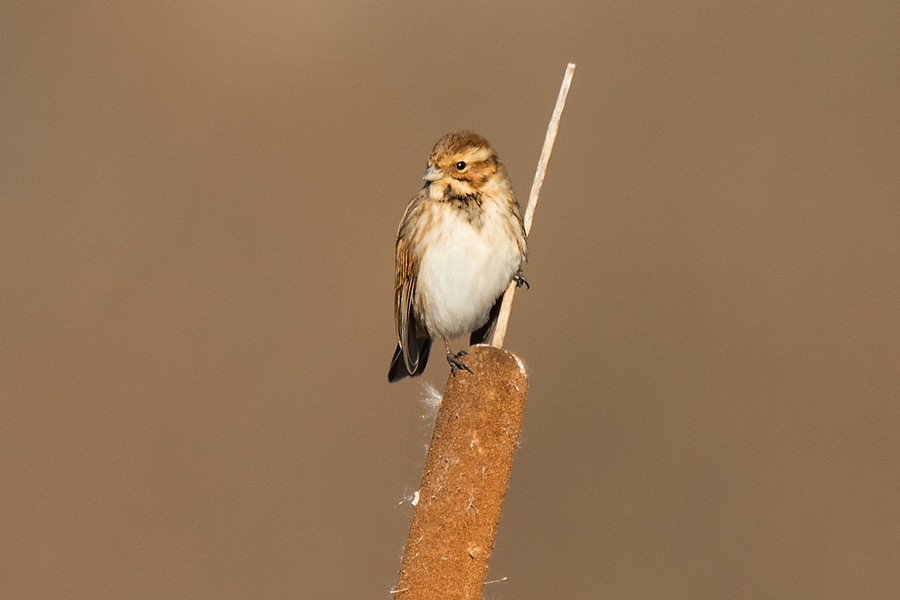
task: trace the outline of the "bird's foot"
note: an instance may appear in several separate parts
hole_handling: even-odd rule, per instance
[[[512,279],[516,282],[516,286],[519,287],[525,286],[527,290],[530,289],[530,285],[520,270]]]
[[[464,350],[457,353],[447,352],[447,359],[451,369],[451,375],[455,375],[458,370],[465,370],[474,374],[474,371],[462,361],[461,357],[469,354]]]

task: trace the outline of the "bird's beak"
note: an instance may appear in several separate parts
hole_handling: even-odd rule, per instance
[[[439,168],[435,165],[430,165],[423,176],[424,180],[431,182],[435,181],[441,178],[443,174]]]

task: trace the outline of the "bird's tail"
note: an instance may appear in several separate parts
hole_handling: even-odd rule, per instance
[[[424,372],[428,359],[432,343],[431,338],[417,338],[415,341],[418,357],[412,372],[408,370],[401,346],[398,344],[390,364],[388,375],[388,380],[392,383],[400,380],[406,377],[415,377],[419,376]]]

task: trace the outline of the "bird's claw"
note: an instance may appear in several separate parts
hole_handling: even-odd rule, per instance
[[[463,350],[456,353],[447,353],[447,359],[451,369],[451,375],[455,375],[458,370],[465,370],[473,374],[475,372],[462,361],[461,357],[468,354],[465,350]]]

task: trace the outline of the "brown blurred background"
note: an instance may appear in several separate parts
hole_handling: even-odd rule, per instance
[[[492,140],[524,200],[566,61],[579,65],[530,241],[529,290],[518,295],[506,347],[524,358],[532,377],[525,427],[492,565],[487,598],[900,599],[900,5],[896,2],[497,2],[192,2],[5,2],[0,10],[0,597],[12,599],[389,598],[412,511],[402,500],[417,487],[431,428],[420,402],[425,381],[442,388],[448,368],[436,359],[422,380],[388,385],[385,372],[395,343],[391,309],[394,235],[406,201],[417,191],[431,144],[448,131],[467,127]]]

